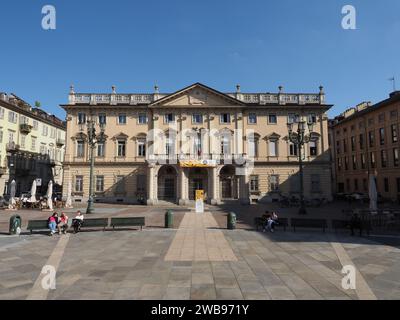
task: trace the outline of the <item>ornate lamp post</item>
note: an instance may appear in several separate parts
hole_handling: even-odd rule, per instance
[[[96,135],[95,120],[91,119],[87,121],[87,123],[88,143],[90,148],[90,174],[89,191],[89,195],[88,204],[86,212],[88,214],[90,214],[94,212],[93,204],[94,200],[93,187],[94,181],[94,176],[93,174],[95,162],[95,149],[98,141]],[[100,130],[101,128],[99,139],[101,141],[103,141],[104,137],[104,124],[100,124]]]
[[[310,141],[310,137],[313,131],[313,123],[311,122],[307,123],[302,118],[298,123],[297,131],[293,131],[294,123],[287,123],[289,134],[289,141],[293,143],[296,147],[297,145],[299,163],[300,185],[300,205],[299,214],[303,215],[307,214],[305,206],[304,197],[303,167],[302,151],[303,145]],[[306,136],[306,123],[307,125],[310,133]]]

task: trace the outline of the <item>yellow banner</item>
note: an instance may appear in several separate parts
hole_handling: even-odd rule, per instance
[[[215,160],[189,160],[187,161],[180,161],[180,165],[181,167],[190,168],[209,168],[214,167],[217,165]]]
[[[204,190],[196,190],[196,201],[199,200],[204,200]]]

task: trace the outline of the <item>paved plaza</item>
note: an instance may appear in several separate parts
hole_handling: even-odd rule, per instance
[[[165,208],[103,205],[97,207],[95,217],[125,216],[146,216],[146,227],[142,230],[101,231],[97,230],[52,237],[42,234],[15,236],[6,236],[6,222],[13,213],[0,212],[0,255],[0,299],[192,299],[197,300],[234,299],[342,299],[400,299],[400,239],[394,236],[362,238],[350,236],[346,233],[337,233],[304,230],[300,232],[278,230],[274,233],[257,232],[242,217],[249,210],[256,214],[265,209],[261,206],[237,207],[239,222],[237,230],[226,230],[226,213],[233,208],[208,208],[205,214],[196,214],[189,208],[171,207],[175,213],[175,229],[163,229]],[[349,263],[357,268],[356,289],[343,290],[341,269]],[[43,290],[41,269],[46,265],[52,265],[57,269],[56,290]],[[44,218],[49,213],[33,212],[22,212],[25,226],[28,219]]]

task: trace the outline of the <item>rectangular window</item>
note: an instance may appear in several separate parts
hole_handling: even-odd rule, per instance
[[[298,156],[298,148],[297,144],[290,143],[289,146],[289,152],[290,156]]]
[[[346,179],[346,191],[349,192],[350,192],[350,179]]]
[[[279,175],[271,175],[269,178],[270,186],[270,190],[271,192],[278,191],[279,191]]]
[[[273,140],[272,142],[270,139],[269,144],[269,156],[273,157],[277,157],[278,156],[277,143],[278,145],[277,141]]]
[[[125,191],[125,177],[120,175],[116,177],[116,187],[115,192],[118,193],[124,193]]]
[[[203,122],[203,116],[200,114],[193,114],[192,119],[192,123],[195,124],[202,124]]]
[[[317,156],[317,142],[315,141],[310,141],[309,144],[309,148],[310,156]]]
[[[141,124],[147,124],[148,122],[147,114],[145,113],[139,113],[138,118],[138,123]]]
[[[271,124],[277,124],[277,115],[275,114],[269,114],[268,117],[268,123]]]
[[[364,169],[366,168],[366,162],[365,155],[363,154],[360,155],[361,163],[361,168]]]
[[[383,113],[378,115],[378,119],[379,123],[381,123],[385,121],[385,114]]]
[[[107,121],[106,114],[104,113],[100,113],[98,116],[98,120],[100,125],[105,125]]]
[[[141,157],[145,157],[146,155],[146,141],[142,140],[139,140],[138,143],[138,156]]]
[[[354,190],[357,191],[358,191],[359,187],[358,183],[358,179],[354,179]]]
[[[381,150],[381,164],[382,168],[386,168],[387,166],[387,154],[386,150]]]
[[[398,139],[397,126],[398,125],[394,124],[392,125],[391,126],[391,130],[392,142],[394,143],[398,142]]]
[[[393,119],[397,119],[398,114],[397,110],[392,110],[390,113],[390,118]]]
[[[230,137],[226,136],[223,136],[221,139],[221,154],[230,154],[230,149],[231,141]]]
[[[394,167],[398,167],[399,165],[399,148],[394,148],[393,151],[393,163]]]
[[[125,125],[127,123],[126,118],[127,120],[126,115],[127,114],[119,114],[118,117],[118,124],[123,125]]]
[[[15,132],[10,130],[8,132],[8,143],[12,144],[15,143]]]
[[[96,176],[96,192],[104,192],[104,176],[100,175],[102,176]]]
[[[338,171],[341,171],[342,167],[342,158],[338,158],[337,160],[339,161],[337,161]]]
[[[385,130],[384,128],[380,128],[379,131],[379,133],[380,145],[384,145],[385,143]]]
[[[384,178],[384,190],[385,192],[389,192],[390,191],[389,184],[389,180],[388,178]]]
[[[228,113],[224,113],[220,115],[220,123],[226,124],[230,123],[230,114]]]
[[[36,151],[36,144],[37,138],[35,137],[31,137],[31,149],[32,151]]]
[[[75,177],[75,192],[79,192],[79,193],[83,192],[83,176],[80,175]]]
[[[368,134],[369,138],[369,145],[370,147],[374,147],[375,143],[374,135],[374,131],[370,131]]]
[[[43,136],[47,136],[48,134],[48,126],[43,124],[42,129],[42,134]]]
[[[291,113],[289,113],[288,116],[288,123],[292,124],[293,123],[298,123],[300,120],[300,118],[299,114]]]
[[[312,123],[313,124],[317,123],[317,118],[316,114],[309,114],[308,117],[308,123]]]
[[[8,120],[11,124],[12,123],[16,124],[18,119],[18,115],[14,112],[13,111],[9,111],[8,114]]]
[[[368,184],[367,179],[364,178],[363,181],[363,191],[368,191]]]
[[[104,157],[105,155],[105,143],[103,142],[98,142],[97,145],[97,157]]]
[[[375,168],[376,165],[375,154],[374,152],[370,152],[370,162],[371,168]]]
[[[5,109],[2,107],[0,107],[0,119],[4,119],[4,117]]]
[[[257,117],[256,113],[250,113],[248,117],[248,123],[251,124],[256,124],[257,122]]]
[[[346,172],[349,168],[348,163],[348,157],[346,157],[344,158],[345,166],[345,167]]]
[[[341,152],[340,143],[339,139],[337,142],[336,140],[336,150],[337,154],[340,154]]]
[[[166,114],[165,117],[165,123],[173,123],[175,120],[174,114],[170,113],[168,114]]]
[[[80,140],[78,140],[77,143],[77,157],[79,158],[83,158],[84,156],[84,148],[85,144],[84,141]]]
[[[25,149],[26,141],[26,135],[21,134],[21,148],[24,149]]]
[[[37,120],[33,120],[33,128],[34,130],[38,130],[39,124]]]
[[[369,118],[368,121],[368,126],[370,126],[374,125],[374,119],[373,118]]]
[[[86,122],[86,114],[84,113],[78,113],[78,124],[85,124]]]
[[[117,156],[120,157],[125,157],[126,155],[126,140],[119,140],[117,143]]]
[[[346,153],[347,151],[347,142],[345,138],[343,141],[343,152]]]
[[[320,184],[320,175],[316,174],[312,174],[311,177],[311,192],[319,192],[321,191]]]
[[[50,138],[55,139],[56,137],[56,129],[51,127],[50,130]]]
[[[3,130],[0,130],[0,143],[3,143]]]
[[[146,193],[147,187],[147,179],[146,175],[137,175],[137,192],[140,193]]]
[[[364,136],[365,135],[361,134],[359,136],[359,144],[360,150],[363,150],[364,148]]]
[[[356,141],[355,136],[352,136],[351,139],[351,151],[354,152],[355,150]]]
[[[254,175],[250,177],[250,190],[251,192],[255,192],[259,191],[259,176]]]
[[[355,155],[353,155],[352,158],[352,164],[353,170],[356,170],[357,168],[357,159]]]

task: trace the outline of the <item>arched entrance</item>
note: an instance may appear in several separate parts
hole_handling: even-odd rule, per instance
[[[177,198],[177,172],[174,167],[168,165],[164,165],[166,166],[161,167],[158,173],[158,200],[168,201],[171,202],[175,202]]]
[[[204,190],[205,198],[206,200],[208,197],[208,174],[207,169],[203,168],[190,168],[189,175],[189,200],[195,200],[196,189],[197,190]]]
[[[227,200],[238,199],[238,179],[236,175],[235,174],[235,167],[232,165],[226,165],[221,169],[220,174],[220,195],[222,200]]]

